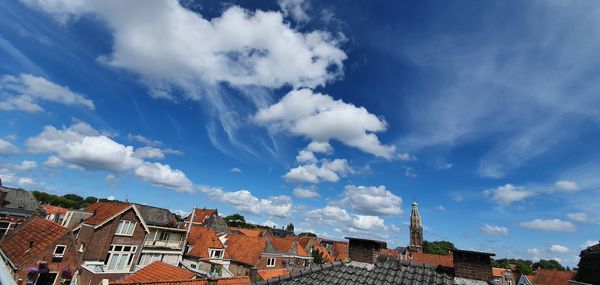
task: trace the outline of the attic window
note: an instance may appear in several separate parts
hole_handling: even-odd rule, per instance
[[[136,225],[137,223],[135,222],[123,220],[124,221],[120,221],[117,227],[116,231],[116,235],[119,235],[132,236]]]
[[[62,258],[64,256],[66,249],[66,245],[57,245],[55,248],[53,255],[54,258]]]
[[[223,252],[225,251],[221,250],[211,249],[209,250],[210,256],[210,258],[219,259],[223,258]]]
[[[275,267],[276,262],[276,258],[268,258],[267,263],[267,267]]]

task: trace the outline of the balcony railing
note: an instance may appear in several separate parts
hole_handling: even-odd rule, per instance
[[[182,249],[183,245],[183,241],[160,240],[147,240],[143,243],[145,247],[158,247],[165,248],[178,249]]]

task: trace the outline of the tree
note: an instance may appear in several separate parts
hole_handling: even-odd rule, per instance
[[[299,234],[299,237],[307,236],[310,237],[317,237],[317,235],[311,232],[303,232]]]
[[[315,249],[314,249],[311,254],[313,258],[313,263],[317,264],[321,264],[325,263],[325,261],[323,257],[321,252],[319,250]]]
[[[227,226],[243,227],[247,227],[245,219],[245,217],[238,213],[237,213],[224,217],[225,222],[229,225]]]
[[[294,225],[291,223],[287,225],[285,229],[288,231],[293,232],[294,232]]]
[[[435,241],[431,242],[427,241],[423,241],[423,251],[426,253],[441,255],[446,255],[450,252],[456,249],[456,248],[453,243],[446,241]]]
[[[533,264],[533,268],[539,269],[538,268],[546,269],[561,270],[565,270],[565,269],[558,261],[554,260],[543,260],[543,259]]]

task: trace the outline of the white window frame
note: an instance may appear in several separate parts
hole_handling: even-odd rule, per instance
[[[64,257],[65,253],[66,253],[67,245],[65,245],[57,244],[53,252],[53,257],[56,258],[60,258]],[[63,250],[61,254],[59,254],[56,252],[59,247],[63,247]]]
[[[115,233],[115,235],[124,236],[133,236],[133,234],[137,225],[137,222],[133,222],[128,220],[120,220],[117,226]],[[125,230],[125,231],[122,230],[126,229]]]
[[[224,255],[224,250],[222,249],[209,249],[209,255],[211,259],[223,259]],[[220,256],[216,256],[216,253],[218,252]]]
[[[137,251],[137,246],[131,245],[112,244],[109,248],[107,261],[105,260],[106,271],[111,272],[125,272],[129,270],[134,261],[135,256]],[[129,251],[125,251],[125,247],[129,247],[130,249]],[[121,263],[124,261],[126,263]],[[122,268],[119,266],[122,265]],[[120,250],[116,249],[120,248]]]
[[[268,258],[267,261],[267,267],[275,267],[276,263],[276,258]]]

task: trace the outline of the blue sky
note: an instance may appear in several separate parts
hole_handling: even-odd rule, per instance
[[[376,1],[220,1],[86,2],[25,0],[0,3],[0,176],[4,184],[60,194],[72,193],[129,200],[186,212],[193,207],[216,207],[224,214],[241,212],[254,222],[281,226],[293,221],[298,229],[332,237],[357,236],[384,239],[393,247],[408,244],[408,216],[413,197],[419,201],[428,240],[449,239],[461,248],[494,251],[499,257],[555,258],[567,265],[575,266],[580,248],[599,238],[600,110],[599,62],[600,6],[597,2],[541,1],[498,2],[464,1]]]

